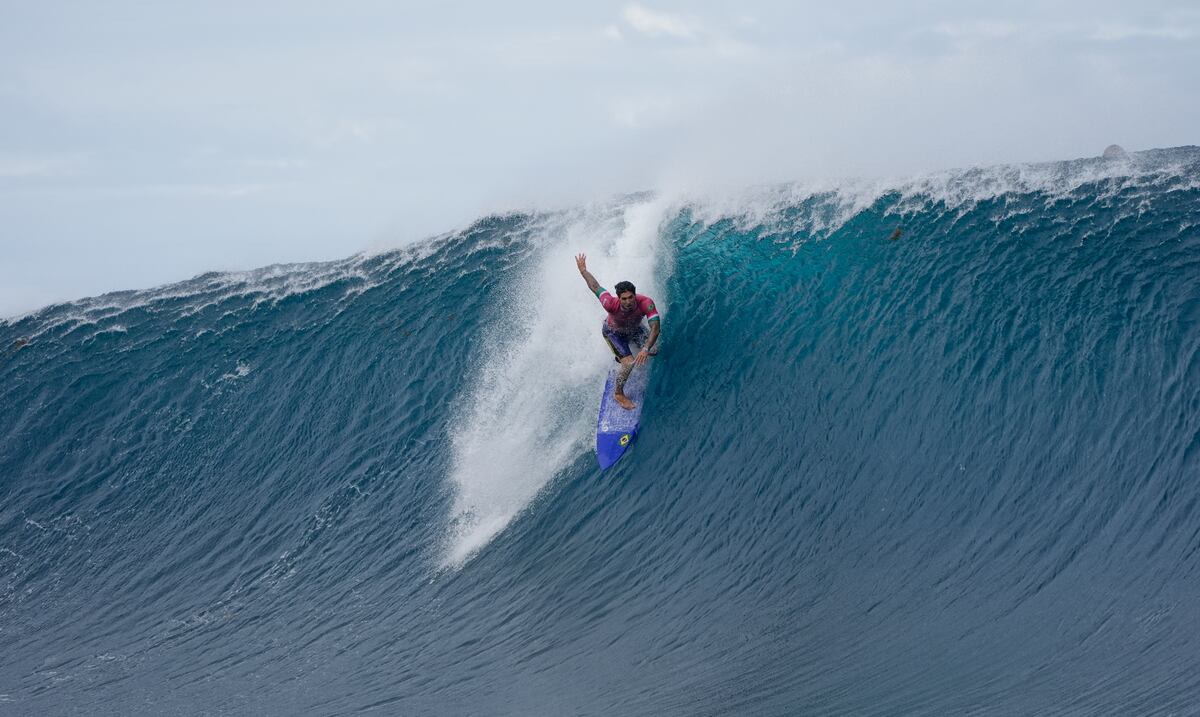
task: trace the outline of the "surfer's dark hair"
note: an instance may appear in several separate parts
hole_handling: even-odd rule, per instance
[[[626,291],[634,293],[636,295],[635,285],[628,281],[621,281],[614,286],[618,297]]]

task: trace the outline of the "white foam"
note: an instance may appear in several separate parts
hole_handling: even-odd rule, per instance
[[[224,374],[218,378],[218,382],[225,381],[233,381],[244,377],[252,372],[252,367],[238,359],[235,369],[232,371]]]
[[[1166,181],[1172,189],[1197,189],[1197,178],[1193,170],[1197,157],[1192,150],[1173,154],[1136,153],[1120,158],[1034,164],[1014,164],[941,171],[909,177],[871,179],[849,178],[787,183],[738,189],[688,191],[684,202],[695,218],[709,224],[724,219],[734,220],[741,227],[772,226],[783,220],[786,211],[793,210],[809,200],[817,199],[821,209],[790,219],[793,230],[797,221],[806,232],[819,237],[828,235],[890,193],[900,196],[890,212],[917,212],[939,205],[949,211],[968,211],[979,203],[1008,195],[1041,194],[1049,203],[1069,196],[1087,184],[1100,184],[1102,192],[1094,199],[1105,202],[1119,193]],[[1153,191],[1163,192],[1161,184]]]
[[[179,310],[181,318],[193,315],[229,299],[241,296],[254,297],[253,305],[280,301],[290,296],[320,289],[336,282],[350,279],[358,282],[347,287],[344,298],[352,298],[386,279],[387,272],[403,265],[418,262],[428,258],[451,239],[451,235],[440,235],[419,244],[392,251],[382,270],[368,271],[365,263],[377,259],[377,254],[362,253],[337,261],[273,265],[246,271],[217,272],[170,284],[134,291],[123,291],[67,302],[63,314],[45,322],[30,338],[35,339],[58,329],[73,330],[141,307],[152,307],[159,302],[177,299],[191,300]],[[52,305],[2,320],[10,324],[60,306]]]
[[[478,368],[452,434],[453,465],[449,479],[455,494],[443,567],[458,567],[500,533],[563,468],[591,449],[599,395],[612,359],[599,333],[604,313],[576,269],[574,254],[587,253],[588,268],[607,289],[622,279],[635,282],[640,293],[651,295],[661,304],[664,278],[655,275],[660,263],[660,225],[670,207],[661,199],[643,199],[618,206],[592,207],[551,217],[537,230],[540,255],[524,279],[516,285],[486,343],[486,363]]]

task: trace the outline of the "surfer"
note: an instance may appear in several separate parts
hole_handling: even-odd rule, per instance
[[[615,360],[623,365],[615,382],[613,397],[616,402],[625,409],[632,409],[636,406],[624,393],[624,386],[634,367],[643,365],[649,357],[656,354],[654,347],[660,334],[660,318],[652,298],[638,294],[632,282],[622,281],[615,285],[616,297],[604,289],[586,267],[586,255],[581,253],[576,256],[578,270],[590,289],[597,297],[608,314],[602,328],[602,334],[615,355]],[[635,357],[630,347],[631,343],[637,344],[639,350]]]

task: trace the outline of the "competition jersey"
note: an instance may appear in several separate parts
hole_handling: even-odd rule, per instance
[[[601,288],[597,295],[601,304],[608,313],[607,322],[614,329],[620,331],[629,331],[640,325],[642,319],[653,320],[659,320],[659,315],[652,299],[646,295],[635,294],[635,305],[632,311],[627,312],[621,311],[620,300],[605,289]]]

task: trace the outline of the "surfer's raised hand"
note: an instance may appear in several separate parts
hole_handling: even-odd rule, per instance
[[[598,282],[591,273],[587,270],[586,263],[586,254],[582,253],[575,256],[578,269],[591,291],[599,297],[601,288]]]

